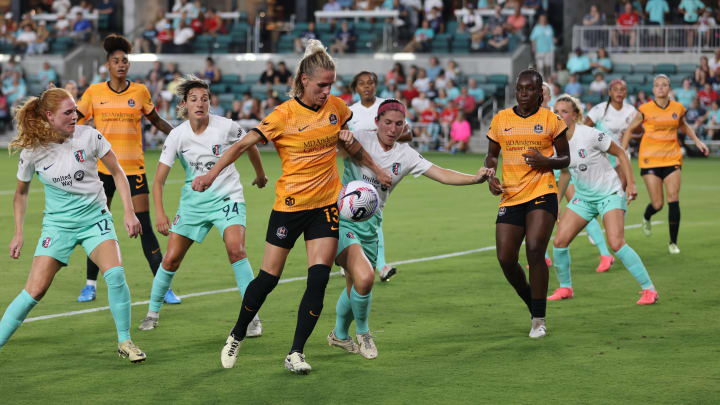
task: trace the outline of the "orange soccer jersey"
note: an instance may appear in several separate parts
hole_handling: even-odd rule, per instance
[[[149,91],[144,85],[130,82],[124,90],[117,92],[111,89],[108,82],[103,82],[92,85],[86,90],[78,104],[78,110],[87,119],[93,118],[97,130],[104,135],[111,144],[113,151],[117,157],[121,166],[127,175],[137,175],[146,173],[142,145],[141,117],[151,113],[154,107]],[[108,170],[99,160],[98,165],[98,171],[105,174],[109,174]]]
[[[556,192],[557,188],[552,170],[532,168],[525,161],[522,155],[532,148],[536,149],[545,156],[550,157],[554,154],[553,145],[554,139],[566,129],[565,121],[548,109],[541,107],[536,113],[524,118],[518,115],[513,108],[508,108],[501,111],[494,117],[487,135],[489,139],[500,144],[502,151],[502,184],[504,191],[499,206],[511,206],[520,204],[549,193]]]
[[[352,113],[343,100],[331,95],[324,105],[316,110],[305,105],[297,98],[289,100],[276,107],[274,111],[262,120],[254,130],[260,133],[265,139],[273,142],[282,163],[282,175],[276,184],[276,198],[273,209],[277,211],[292,212],[324,207],[336,202],[341,186],[336,160],[336,149],[339,138],[338,134],[342,126],[352,117]]]
[[[645,131],[640,143],[639,154],[639,168],[649,168],[682,165],[682,154],[677,134],[678,128],[686,110],[684,106],[678,102],[670,100],[666,108],[661,108],[654,100],[640,106],[638,110],[643,114],[643,124]]]

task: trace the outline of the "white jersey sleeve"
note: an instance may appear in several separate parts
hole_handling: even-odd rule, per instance
[[[592,137],[593,141],[594,139],[593,146],[594,147],[602,152],[607,152],[611,145],[613,141],[611,137],[604,133],[600,131],[597,137]]]
[[[408,174],[412,174],[414,177],[418,177],[426,172],[434,165],[430,161],[426,160],[422,155],[411,147],[405,143],[406,150],[404,151],[405,159],[407,159],[408,169]]]
[[[181,135],[180,126],[171,131],[165,140],[159,160],[159,162],[164,164],[170,167],[172,167],[176,158],[178,151]]]
[[[241,128],[237,122],[233,121],[232,120],[229,130],[227,134],[227,143],[232,145],[242,139],[246,134],[245,130]]]
[[[35,171],[35,163],[33,160],[33,154],[30,150],[23,149],[20,154],[19,159],[17,176],[18,180],[25,182],[29,182],[31,181]]]
[[[598,104],[591,108],[587,115],[593,122],[595,124],[597,124],[602,118],[607,102],[603,102],[603,103]]]
[[[98,131],[96,129],[92,129],[92,139],[94,143],[94,148],[93,152],[98,159],[102,159],[111,149],[111,145],[109,141]]]

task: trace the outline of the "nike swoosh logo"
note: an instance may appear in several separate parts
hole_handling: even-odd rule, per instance
[[[105,233],[101,233],[101,236],[111,233],[109,232],[103,232]]]
[[[314,317],[319,317],[319,315],[314,314],[311,309],[310,311],[309,309],[309,314]]]
[[[300,128],[299,127],[298,132],[302,132],[303,131],[309,127],[309,125],[306,126],[302,128]]]
[[[535,201],[535,205],[542,204],[540,203],[545,203],[544,199],[543,201]]]
[[[42,168],[44,169],[42,170],[46,171],[51,167],[55,164],[54,163],[48,166]]]
[[[143,187],[143,184],[139,184],[134,186],[136,187],[134,188],[139,189]]]
[[[340,228],[333,226],[331,226],[331,230],[334,230],[332,231],[337,230]]]
[[[504,131],[509,131],[513,128],[512,127],[510,128],[505,128]]]
[[[157,249],[152,251],[151,253],[154,254],[160,252],[161,248],[157,248]]]
[[[356,190],[344,195],[342,198],[343,199],[348,196],[355,195],[359,198],[361,197],[361,192],[358,190]]]
[[[182,153],[183,154],[189,151],[189,149],[187,149],[180,152]]]
[[[246,305],[245,304],[244,309],[251,312],[255,312],[255,311],[251,309]]]
[[[101,101],[100,103],[101,105],[106,104],[109,102],[107,101],[103,101],[105,102]]]

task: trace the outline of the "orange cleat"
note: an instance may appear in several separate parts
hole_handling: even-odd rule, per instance
[[[614,257],[612,256],[601,256],[601,258],[600,263],[596,269],[596,272],[600,273],[608,271],[613,263],[614,263]]]
[[[551,296],[547,297],[547,300],[552,301],[572,298],[573,296],[573,291],[571,287],[561,287],[557,289],[556,289]]]
[[[642,296],[641,297],[636,303],[636,304],[641,305],[651,305],[657,302],[659,296],[658,295],[657,291],[648,289],[645,289],[641,291]]]

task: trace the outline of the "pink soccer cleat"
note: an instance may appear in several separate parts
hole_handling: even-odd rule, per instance
[[[636,304],[641,305],[651,305],[657,302],[658,298],[658,294],[656,290],[645,289],[641,291],[642,295],[640,299],[636,302]]]
[[[546,257],[545,260],[546,263],[548,267],[551,267],[552,265],[552,259],[550,257]]]
[[[551,296],[547,297],[547,300],[552,301],[572,298],[573,296],[573,291],[571,287],[561,287],[557,289],[556,289]]]
[[[614,263],[614,257],[612,256],[601,256],[601,258],[600,263],[596,269],[596,272],[600,273],[608,271],[613,263]]]

